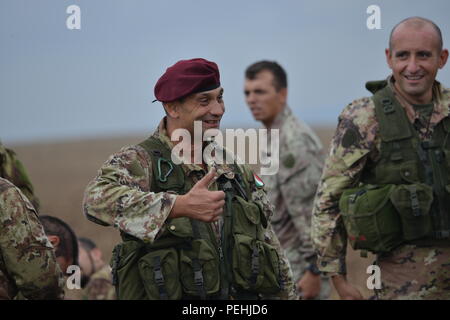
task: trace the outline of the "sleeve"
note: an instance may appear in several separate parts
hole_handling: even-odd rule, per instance
[[[324,159],[324,155],[322,151],[309,134],[303,132],[298,139],[292,139],[286,151],[287,157],[294,154],[293,158],[300,159],[290,168],[286,168],[282,158],[280,172],[280,183],[279,187],[288,211],[296,230],[297,234],[301,241],[301,245],[297,249],[303,260],[309,263],[315,263],[316,256],[311,239],[311,220],[314,197],[322,174]]]
[[[365,99],[363,103],[351,104],[345,109],[340,116],[338,125],[331,143],[330,153],[326,160],[324,169],[314,203],[311,236],[317,255],[317,266],[321,272],[346,274],[345,260],[347,241],[347,235],[343,224],[338,205],[341,194],[345,189],[355,186],[358,182],[360,175],[375,144],[376,128],[374,118],[374,110],[369,109],[369,100]]]
[[[145,241],[153,242],[171,211],[177,196],[173,194],[164,192],[159,193],[149,192],[152,179],[152,162],[147,152],[138,146],[123,148],[119,153],[115,154],[102,166],[97,175],[88,185],[85,191],[83,203],[84,213],[89,220],[105,226],[113,226],[128,234]]]
[[[0,246],[5,268],[17,287],[18,293],[15,299],[63,299],[63,291],[64,279],[56,260],[53,248],[46,235],[34,209],[31,204],[21,193],[18,188],[12,187],[6,190],[1,194],[0,199],[1,220],[0,223]]]

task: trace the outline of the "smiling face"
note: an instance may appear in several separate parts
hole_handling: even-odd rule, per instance
[[[194,121],[202,121],[202,126],[203,132],[209,129],[219,129],[221,119],[224,113],[225,109],[223,98],[223,88],[220,87],[216,89],[193,94],[177,102],[166,104],[166,111],[169,116],[168,121],[168,133],[170,137],[173,130],[180,128],[187,129],[193,136],[194,132]]]
[[[439,37],[436,31],[431,24],[425,24],[419,27],[415,25],[405,23],[398,26],[393,32],[391,42],[392,45],[390,49],[386,49],[386,58],[389,66],[392,70],[396,88],[412,103],[422,104],[431,102],[432,98],[432,87],[436,77],[438,70],[444,66],[448,57],[448,50],[441,50]]]
[[[257,74],[254,79],[245,79],[244,91],[246,102],[255,120],[263,122],[266,127],[270,127],[277,115],[283,108],[286,102],[287,92],[287,88],[282,88],[277,90],[274,84],[274,78],[273,73],[267,70],[263,70]]]

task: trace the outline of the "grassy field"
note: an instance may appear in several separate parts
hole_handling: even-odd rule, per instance
[[[97,171],[105,160],[113,153],[117,151],[123,146],[140,142],[145,138],[145,134],[140,137],[129,137],[50,143],[40,143],[7,146],[14,149],[28,170],[38,196],[41,202],[41,214],[47,214],[59,217],[71,225],[78,236],[88,237],[94,240],[103,252],[106,260],[109,261],[113,247],[120,239],[117,230],[110,227],[103,227],[90,222],[83,216],[81,204],[84,190],[89,181],[95,176]],[[364,296],[368,297],[371,293],[366,287],[366,269],[373,261],[372,257],[363,259],[356,253],[350,250],[347,257],[348,265],[348,279],[360,289]],[[326,149],[328,147],[334,128],[315,128]],[[332,297],[336,297],[335,292]]]

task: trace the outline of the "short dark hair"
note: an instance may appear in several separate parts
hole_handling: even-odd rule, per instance
[[[442,33],[439,27],[432,21],[428,19],[422,17],[414,16],[415,17],[410,17],[403,20],[394,26],[394,27],[391,31],[389,39],[389,49],[392,50],[392,38],[395,31],[401,24],[408,22],[412,23],[419,27],[421,27],[425,25],[426,24],[430,24],[435,30],[438,36],[439,42],[439,51],[442,51],[443,47],[443,42]]]
[[[62,220],[56,217],[47,215],[38,216],[43,226],[45,233],[48,235],[58,236],[60,238],[60,242],[55,252],[56,257],[62,256],[68,259],[72,259],[74,265],[78,265],[78,240],[74,232],[70,226]]]
[[[78,240],[80,244],[83,249],[89,252],[96,248],[97,248],[97,246],[94,241],[88,238],[84,237],[79,237]]]
[[[247,79],[252,80],[256,78],[257,74],[261,72],[266,70],[272,73],[274,77],[274,86],[278,92],[282,88],[287,88],[287,75],[285,71],[277,62],[273,61],[262,60],[251,65],[245,70],[245,75]]]

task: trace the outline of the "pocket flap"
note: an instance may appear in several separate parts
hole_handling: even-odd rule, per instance
[[[236,198],[242,207],[245,214],[248,220],[255,225],[260,223],[261,221],[261,213],[260,209],[256,204],[249,202],[238,196]]]

